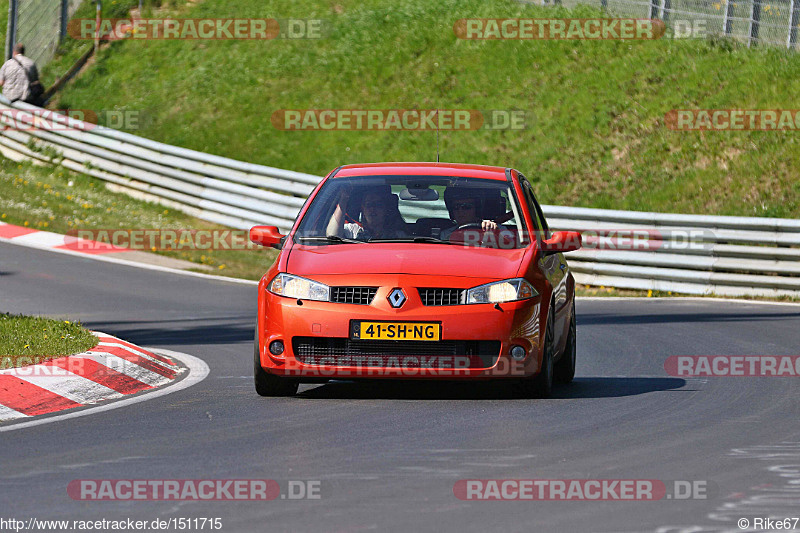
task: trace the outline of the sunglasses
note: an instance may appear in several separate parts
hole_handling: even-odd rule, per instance
[[[462,203],[455,203],[453,207],[454,210],[466,210],[475,209],[476,205],[474,202],[466,202]]]

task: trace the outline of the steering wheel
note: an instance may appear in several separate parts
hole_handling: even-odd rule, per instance
[[[472,228],[482,229],[482,223],[468,223],[457,227],[455,231]]]

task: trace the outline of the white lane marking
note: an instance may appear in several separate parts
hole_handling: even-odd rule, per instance
[[[15,423],[8,426],[0,427],[0,432],[11,431],[68,419],[80,417],[98,413],[134,404],[162,396],[185,389],[200,382],[208,376],[210,370],[207,364],[202,360],[189,354],[163,349],[146,349],[176,359],[189,369],[189,375],[176,383],[151,391],[146,391],[140,394],[109,403],[74,412],[22,422]]]
[[[102,353],[96,353],[92,354],[80,354],[72,357],[74,358],[87,359],[92,360],[115,371],[148,385],[155,387],[171,381],[171,379],[151,371],[115,355]]]
[[[796,302],[790,302],[763,300],[752,300],[736,298],[731,298],[687,296],[668,296],[664,297],[660,296],[656,297],[636,296],[575,296],[579,301],[629,301],[633,300],[638,301],[672,301],[703,302],[730,303],[779,306],[791,306],[795,307],[800,306],[800,301]]]
[[[103,254],[88,254],[67,249],[47,247],[41,246],[33,243],[21,242],[17,242],[19,238],[6,238],[0,237],[0,242],[4,242],[38,249],[52,252],[75,256],[81,258],[107,262],[127,266],[200,278],[211,280],[250,285],[257,285],[259,281],[248,280],[208,274],[197,272],[191,272],[164,266],[147,264],[134,261],[111,257]]]
[[[81,404],[89,404],[108,399],[121,398],[122,394],[112,389],[66,370],[55,367],[45,367],[40,371],[33,369],[28,376],[20,372],[14,375],[19,379],[33,384],[65,398]],[[38,368],[42,365],[33,365]]]
[[[0,422],[20,418],[26,418],[30,416],[20,412],[1,404],[0,405]]]
[[[117,347],[147,359],[167,369],[175,370],[175,366],[169,364],[152,357],[151,355],[125,345],[120,343],[100,342],[97,346],[110,347]],[[96,346],[95,349],[90,350],[90,352],[98,351]]]

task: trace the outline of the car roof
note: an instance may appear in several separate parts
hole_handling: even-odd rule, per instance
[[[376,163],[345,165],[339,168],[334,177],[350,177],[384,175],[414,175],[447,176],[468,177],[501,180],[507,180],[505,167],[450,163],[400,162],[387,162],[385,163]]]

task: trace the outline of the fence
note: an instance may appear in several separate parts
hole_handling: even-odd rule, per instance
[[[674,37],[702,37],[714,35],[727,36],[751,44],[761,43],[795,49],[798,43],[798,26],[800,22],[800,0],[596,0],[592,2],[585,0],[520,0],[526,3],[545,5],[563,5],[570,8],[582,4],[596,5],[616,16],[659,19],[664,21]]]
[[[69,17],[76,11],[82,0],[9,0],[8,30],[6,36],[6,59],[11,57],[13,46],[18,42],[23,42],[26,47],[26,55],[32,59],[41,67],[52,59],[60,42],[66,34]]]
[[[273,225],[288,231],[306,198],[321,178],[317,176],[238,161],[173,146],[55,114],[45,116],[51,125],[47,128],[19,128],[20,123],[33,125],[43,113],[53,113],[22,103],[10,104],[0,96],[0,143],[0,151],[9,158],[55,164],[106,181],[114,189],[178,209],[198,218],[241,229],[260,224]],[[599,230],[645,230],[657,246],[622,250],[589,248],[570,253],[569,262],[578,283],[613,287],[658,290],[695,294],[709,294],[800,297],[800,220],[751,217],[702,216],[543,206],[552,229]],[[690,230],[698,230],[700,246],[680,246],[672,242]]]

